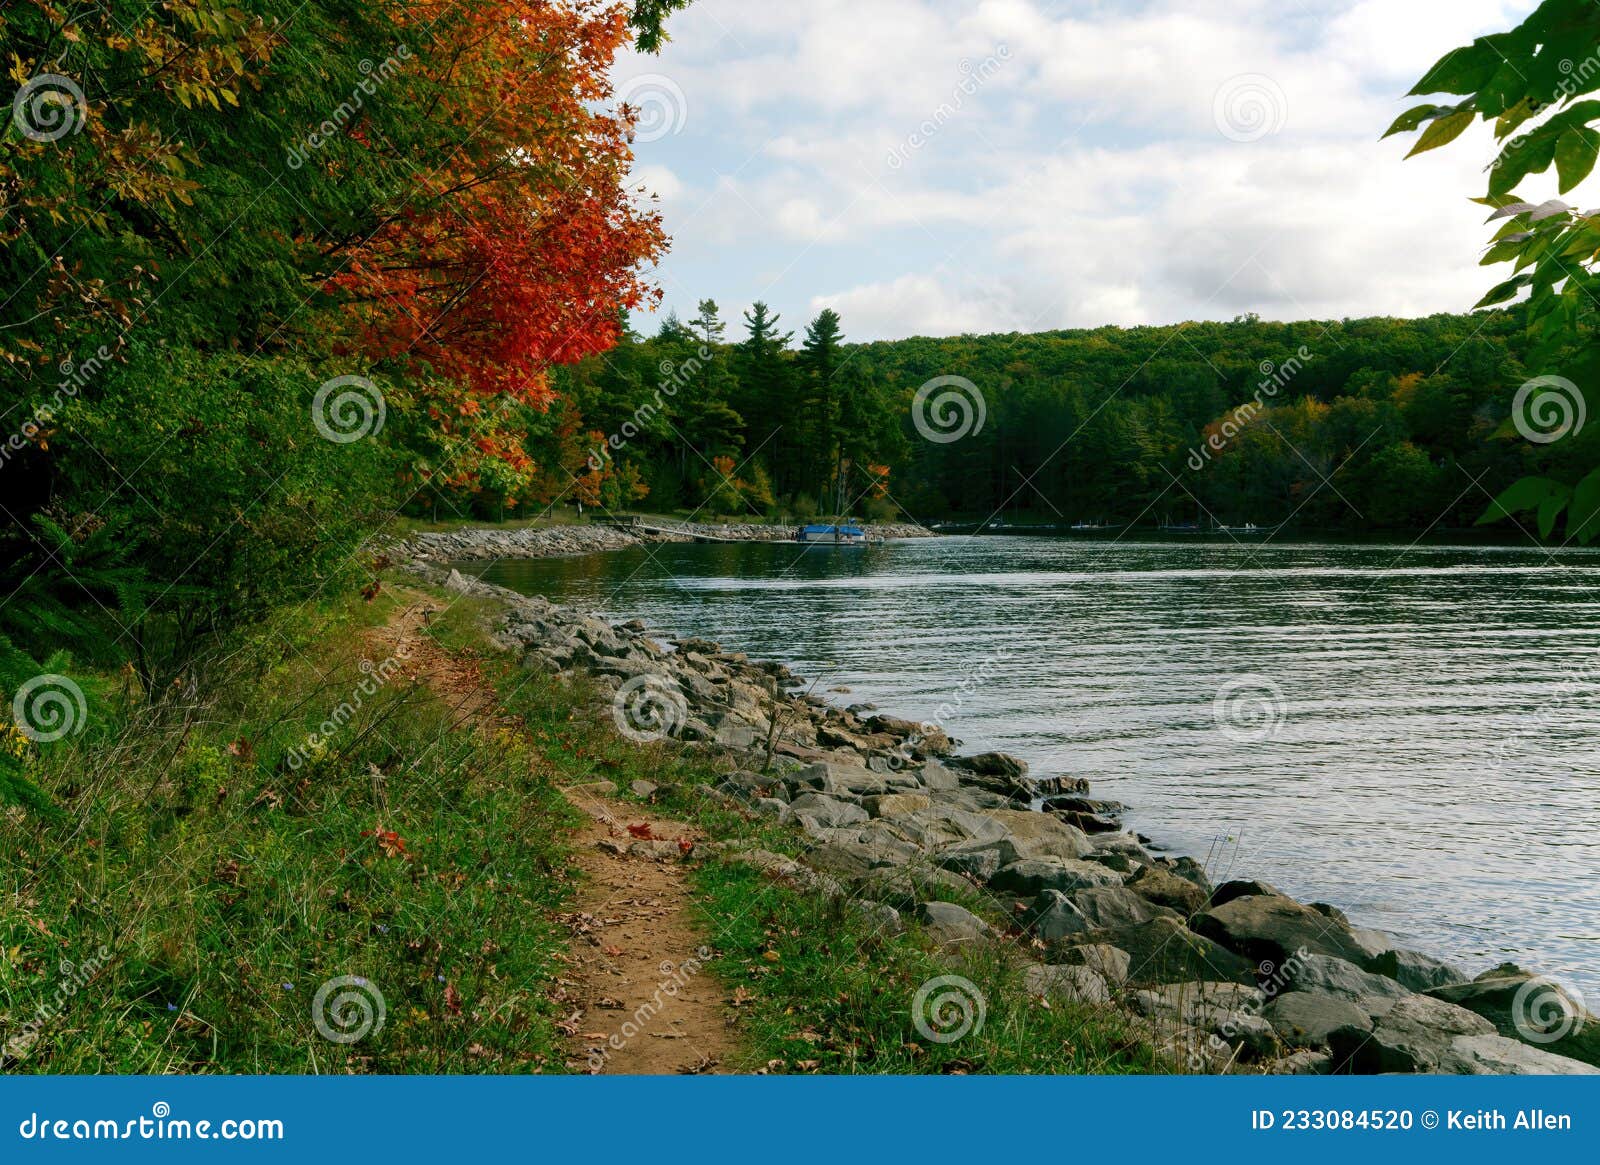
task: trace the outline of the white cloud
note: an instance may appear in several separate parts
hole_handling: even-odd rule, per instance
[[[790,318],[831,305],[854,338],[1220,318],[1251,310],[1279,318],[1462,311],[1494,277],[1475,265],[1486,235],[1470,195],[1480,192],[1491,142],[1476,130],[1447,149],[1402,163],[1403,143],[1378,141],[1413,79],[1443,52],[1482,33],[1512,26],[1528,5],[1520,0],[1298,0],[1249,0],[1203,8],[1178,0],[1060,5],[1037,0],[819,0],[801,7],[699,0],[672,24],[674,40],[662,57],[625,66],[665,74],[683,89],[692,112],[683,133],[640,147],[641,171],[658,175],[675,248],[665,263],[669,302],[686,310],[703,294],[731,303],[765,297]],[[1251,141],[1250,125],[1217,125],[1217,90],[1242,73],[1270,79],[1256,89],[1269,130]],[[1005,59],[975,87],[962,81],[1003,46]]]

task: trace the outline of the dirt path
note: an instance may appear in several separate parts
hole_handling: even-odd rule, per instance
[[[700,840],[689,825],[639,811],[607,796],[603,787],[590,785],[565,790],[569,799],[588,819],[573,835],[574,859],[584,878],[572,912],[561,917],[573,933],[568,972],[557,988],[568,1013],[559,1026],[569,1039],[568,1062],[573,1070],[617,1074],[716,1073],[736,1049],[719,985],[705,967],[705,935],[697,924],[682,861],[684,849]],[[367,635],[373,651],[401,659],[404,673],[427,684],[457,712],[458,723],[499,724],[496,696],[473,661],[450,654],[425,633],[429,617],[443,607],[420,597]]]

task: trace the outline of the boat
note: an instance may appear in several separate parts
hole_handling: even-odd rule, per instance
[[[861,527],[847,524],[813,524],[800,527],[795,532],[793,541],[804,544],[845,545],[865,545],[868,541],[866,533]]]

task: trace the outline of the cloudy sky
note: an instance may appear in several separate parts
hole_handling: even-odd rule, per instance
[[[1482,209],[1466,200],[1482,191],[1490,138],[1477,126],[1451,147],[1402,163],[1408,142],[1378,140],[1417,77],[1447,49],[1518,22],[1535,0],[770,0],[697,0],[671,22],[672,41],[658,57],[629,57],[617,67],[618,90],[643,111],[636,175],[659,199],[674,246],[656,274],[670,307],[687,316],[701,297],[714,297],[732,321],[753,300],[766,299],[795,330],[824,305],[840,310],[851,340],[1225,318],[1252,311],[1277,320],[1468,309],[1491,280],[1475,263],[1486,237]]]

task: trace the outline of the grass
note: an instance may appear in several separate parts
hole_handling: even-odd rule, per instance
[[[515,735],[493,741],[451,724],[451,712],[425,690],[396,680],[379,687],[364,668],[363,627],[386,617],[389,598],[321,610],[240,650],[207,695],[156,718],[143,709],[96,706],[93,729],[71,743],[41,748],[32,771],[63,813],[52,822],[12,809],[0,821],[0,872],[6,904],[0,965],[0,1029],[8,1043],[7,1071],[61,1073],[262,1072],[518,1072],[561,1068],[561,1049],[546,988],[555,979],[564,936],[554,919],[572,886],[562,836],[572,811],[555,790],[552,771]],[[313,1000],[321,984],[345,976],[361,978],[351,989],[373,1008],[380,993],[386,1015],[382,1030],[348,1046],[324,1039],[313,1022]],[[341,705],[361,704],[323,747],[305,748],[306,737]],[[361,1013],[333,1004],[330,1030],[341,1035],[340,1015],[359,1027]]]
[[[155,717],[118,676],[102,677],[85,734],[36,750],[29,771],[61,811],[48,819],[12,805],[1,815],[0,1026],[7,1071],[61,1073],[264,1072],[565,1072],[559,1030],[565,931],[558,918],[575,884],[566,833],[575,819],[560,786],[610,779],[628,802],[633,781],[652,782],[651,811],[694,823],[713,839],[797,854],[801,835],[704,794],[734,763],[666,741],[642,748],[612,732],[603,691],[525,670],[486,642],[495,604],[453,596],[427,632],[497,690],[504,727],[490,734],[466,727],[426,688],[391,678],[362,633],[417,595],[393,580],[373,603],[341,602],[262,631],[233,652],[205,689]],[[1000,943],[967,957],[934,948],[918,930],[892,937],[845,903],[772,881],[707,845],[691,876],[745,1053],[728,1068],[788,1072],[1136,1072],[1160,1070],[1153,1053],[1114,1012],[1033,1001],[1021,987],[1021,950]],[[949,1044],[917,1033],[911,1007],[921,985],[941,975],[962,975],[984,999],[984,1024]],[[383,998],[385,1025],[354,1044],[329,1042],[314,1024],[314,996],[324,983],[347,979],[352,1000]],[[306,742],[342,704],[351,714],[318,746]]]

